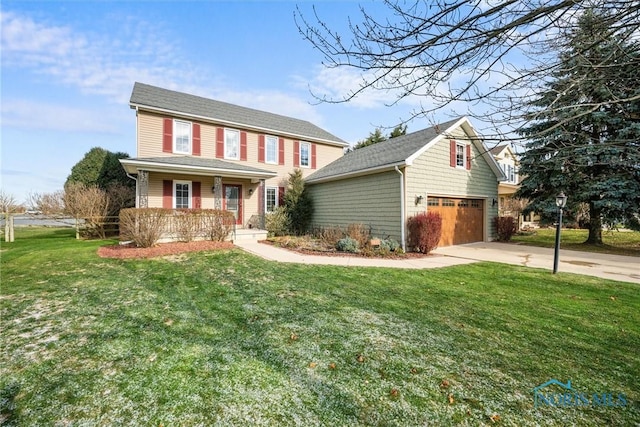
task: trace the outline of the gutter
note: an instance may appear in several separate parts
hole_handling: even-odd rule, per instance
[[[406,252],[405,235],[405,200],[404,181],[404,177],[403,173],[399,169],[396,164],[395,170],[400,176],[400,180],[401,202],[401,246],[404,252]]]
[[[400,161],[400,162],[364,169],[337,174],[319,178],[312,178],[313,175],[311,175],[311,179],[307,179],[306,182],[309,184],[314,184],[350,178],[372,174],[387,171],[397,170],[398,166],[406,166],[406,161]]]

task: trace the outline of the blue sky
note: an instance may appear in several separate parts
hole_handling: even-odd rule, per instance
[[[138,81],[311,121],[351,143],[363,139],[377,126],[394,126],[419,105],[417,100],[409,98],[393,108],[385,107],[393,98],[391,94],[369,93],[347,104],[316,104],[310,88],[320,94],[343,94],[357,85],[358,75],[347,69],[328,70],[321,65],[322,57],[299,33],[293,18],[296,3],[285,1],[251,1],[225,2],[217,1],[155,2],[95,1],[47,2],[3,0],[1,7],[1,188],[23,202],[29,192],[46,193],[61,189],[73,166],[94,146],[135,155],[135,115],[128,104],[134,82]],[[346,30],[349,16],[358,19],[360,5],[375,13],[386,13],[380,4],[370,1],[317,1],[315,5],[319,15],[335,30]],[[445,121],[452,117],[451,111],[443,111],[441,115],[415,120],[409,124],[409,131],[419,130],[434,122]],[[313,2],[297,1],[298,6],[305,15],[311,16]]]

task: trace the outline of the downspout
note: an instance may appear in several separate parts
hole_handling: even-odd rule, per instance
[[[401,202],[401,246],[404,252],[406,252],[405,237],[405,200],[404,181],[404,177],[403,173],[399,169],[397,165],[395,167],[396,172],[400,175],[400,180]]]

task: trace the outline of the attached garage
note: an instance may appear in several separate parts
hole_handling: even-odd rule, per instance
[[[440,213],[443,219],[443,229],[439,247],[490,240],[495,233],[492,220],[498,213],[495,201],[498,196],[498,180],[505,180],[505,175],[468,120],[464,117],[352,151],[309,176],[306,181],[314,202],[313,227],[321,228],[358,223],[366,225],[374,236],[398,240],[406,248],[407,227],[407,219],[430,210]]]
[[[452,198],[440,197],[429,197],[427,201],[427,211],[436,212],[440,214],[442,218],[442,234],[438,246],[448,246],[476,242],[484,240],[484,200],[480,199]]]

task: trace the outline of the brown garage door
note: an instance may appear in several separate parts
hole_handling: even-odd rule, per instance
[[[483,241],[483,222],[484,217],[483,210],[483,200],[473,199],[443,198],[429,198],[427,201],[427,211],[431,211],[440,213],[442,220],[442,235],[438,246],[445,246]]]

